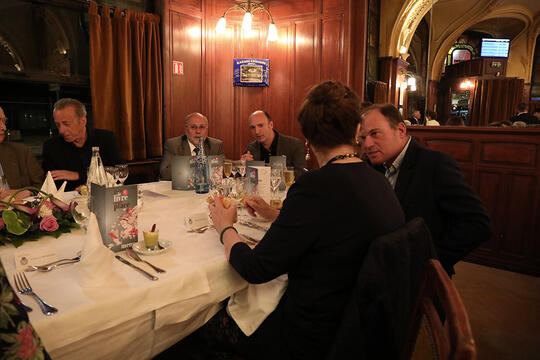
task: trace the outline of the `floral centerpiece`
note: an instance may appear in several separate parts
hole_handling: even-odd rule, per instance
[[[26,241],[34,241],[43,236],[51,236],[58,238],[61,234],[71,232],[71,229],[80,227],[74,221],[71,212],[70,206],[61,200],[52,195],[33,187],[27,187],[18,190],[8,197],[0,200],[0,245],[12,244],[16,247],[20,246]],[[28,190],[34,194],[29,200],[23,200],[16,198],[17,193]]]

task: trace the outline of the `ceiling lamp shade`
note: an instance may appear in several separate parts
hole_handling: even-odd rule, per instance
[[[268,30],[268,41],[276,41],[278,38],[277,29],[273,20],[271,13],[266,9],[262,3],[255,1],[244,1],[233,6],[226,10],[223,15],[218,21],[216,28],[216,33],[221,34],[225,33],[226,25],[226,15],[231,11],[243,11],[244,15],[243,19],[242,26],[243,31],[248,33],[251,31],[252,19],[254,12],[261,11],[267,14],[270,20],[270,24]]]

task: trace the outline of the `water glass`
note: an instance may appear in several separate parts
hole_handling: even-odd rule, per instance
[[[276,194],[280,184],[282,180],[283,172],[283,168],[281,167],[271,168],[270,185],[271,185],[272,197],[274,199],[276,199]]]
[[[73,199],[70,205],[72,217],[79,226],[85,230],[86,230],[89,222],[90,215],[90,211],[88,199],[86,196],[78,196]]]
[[[129,174],[128,164],[120,164],[115,166],[116,167],[118,172],[117,174],[117,178],[120,182],[121,185],[123,185]]]
[[[107,187],[113,187],[117,185],[118,177],[118,168],[117,168],[113,166],[107,166],[106,165],[105,170],[107,177]]]
[[[219,158],[215,157],[214,158],[210,158],[209,162],[210,180],[210,185],[212,190],[216,190],[221,184],[223,177],[223,167],[219,165]]]

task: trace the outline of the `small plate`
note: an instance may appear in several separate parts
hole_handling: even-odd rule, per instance
[[[144,243],[145,242],[138,242],[133,244],[132,249],[136,252],[142,255],[157,255],[165,252],[169,248],[170,248],[172,244],[170,241],[161,239],[159,241],[160,248],[156,250],[151,250],[147,248],[146,247]]]

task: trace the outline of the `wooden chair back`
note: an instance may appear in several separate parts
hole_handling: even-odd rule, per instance
[[[467,313],[457,290],[438,260],[430,259],[427,266],[426,277],[422,286],[416,308],[414,313],[408,341],[403,359],[469,360],[476,359],[476,348]],[[444,321],[442,321],[437,306],[442,310]]]

